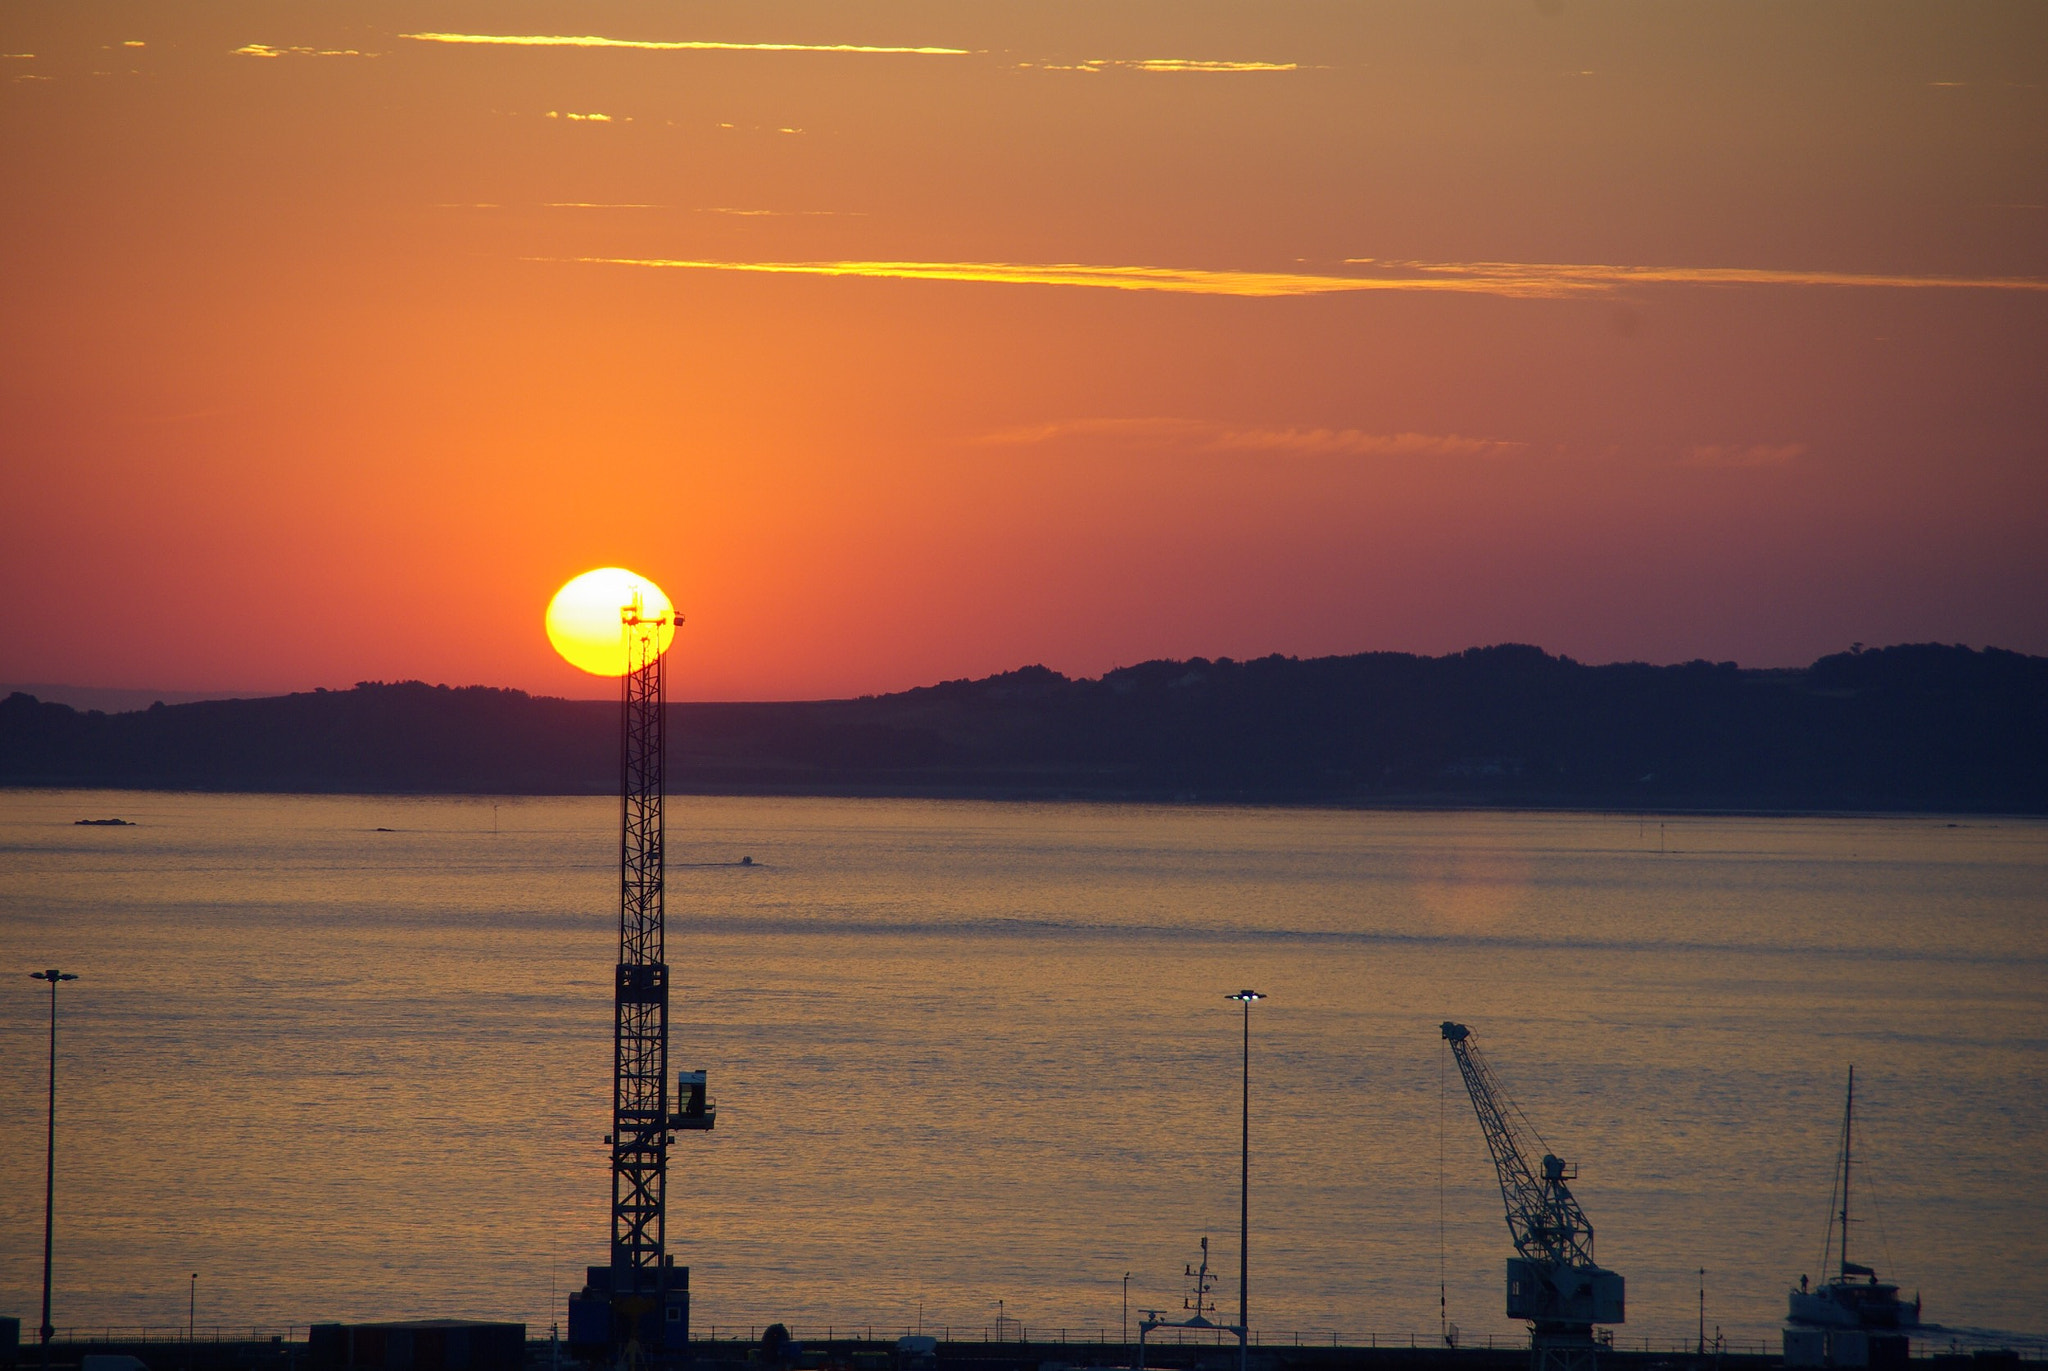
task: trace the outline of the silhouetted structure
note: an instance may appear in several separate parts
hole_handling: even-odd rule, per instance
[[[638,595],[622,612],[625,664],[619,722],[621,816],[619,950],[615,973],[615,1040],[611,1152],[612,1202],[609,1264],[589,1268],[585,1289],[570,1300],[570,1344],[579,1351],[620,1348],[629,1364],[652,1351],[688,1351],[688,1267],[676,1268],[665,1249],[668,1152],[674,1129],[709,1130],[716,1118],[704,1092],[704,1072],[685,1073],[678,1081],[678,1108],[672,1113],[668,1103],[669,979],[665,955],[665,661],[661,636],[671,625],[668,615],[644,616]]]
[[[1828,1229],[1821,1261],[1822,1280],[1810,1286],[1806,1275],[1788,1294],[1787,1326],[1781,1335],[1786,1367],[1879,1368],[1904,1365],[1911,1349],[1906,1334],[1895,1331],[1920,1327],[1922,1308],[1918,1294],[1910,1304],[1901,1298],[1896,1283],[1880,1280],[1874,1268],[1848,1259],[1853,1146],[1854,1065],[1849,1070]],[[1838,1270],[1828,1276],[1831,1258],[1838,1258]]]
[[[1500,1086],[1465,1025],[1445,1021],[1440,1029],[1459,1067],[1494,1162],[1512,1239],[1519,1255],[1506,1260],[1506,1313],[1531,1322],[1532,1371],[1594,1371],[1598,1347],[1592,1325],[1622,1323],[1625,1317],[1623,1276],[1596,1265],[1593,1228],[1569,1187],[1577,1167],[1544,1150],[1540,1177],[1528,1162],[1525,1146],[1510,1114],[1521,1115]]]
[[[524,1324],[448,1319],[347,1324],[314,1324],[308,1329],[307,1360],[315,1371],[522,1371],[526,1361],[526,1337]]]
[[[51,1320],[54,1193],[54,1130],[56,1106],[56,1082],[57,992],[61,983],[78,979],[76,974],[51,968],[30,973],[31,978],[47,982],[50,990],[48,1102],[46,1150],[46,1183],[43,1246],[40,1340],[43,1369],[47,1371],[51,1363],[50,1347],[55,1331]]]

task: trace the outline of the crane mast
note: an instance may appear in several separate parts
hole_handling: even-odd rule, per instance
[[[669,983],[665,954],[663,716],[665,666],[660,635],[667,616],[646,617],[637,598],[622,611],[628,668],[622,677],[619,957],[615,970],[615,1051],[613,1100],[611,1265],[614,1295],[659,1296],[665,1243],[668,1132],[667,1081]]]
[[[1624,1279],[1596,1265],[1593,1227],[1567,1183],[1577,1178],[1576,1166],[1544,1150],[1539,1169],[1533,1167],[1513,1117],[1518,1114],[1465,1025],[1445,1021],[1440,1028],[1461,1073],[1493,1161],[1513,1243],[1519,1255],[1507,1260],[1507,1314],[1531,1322],[1535,1371],[1584,1371],[1592,1366],[1596,1347],[1592,1325],[1624,1322]]]
[[[715,1108],[707,1099],[705,1071],[677,1072],[676,1108],[668,1102],[670,970],[665,960],[664,768],[665,682],[664,636],[680,621],[668,612],[650,613],[637,592],[621,611],[624,653],[620,731],[621,814],[618,960],[615,967],[615,1034],[610,1153],[612,1192],[609,1263],[589,1268],[585,1289],[569,1301],[571,1348],[587,1354],[601,1348],[617,1352],[622,1365],[688,1354],[688,1267],[677,1267],[666,1250],[668,1161],[676,1130],[705,1131],[715,1126]]]

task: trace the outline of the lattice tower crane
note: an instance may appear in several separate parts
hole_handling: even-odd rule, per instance
[[[614,1353],[622,1366],[688,1353],[688,1267],[677,1267],[667,1249],[668,1156],[677,1130],[710,1131],[716,1120],[703,1070],[677,1072],[676,1107],[671,1111],[668,1088],[670,971],[665,959],[665,638],[681,617],[649,612],[636,591],[621,613],[626,668],[622,676],[620,743],[621,794],[619,939],[616,975],[612,1130],[608,1135],[612,1181],[610,1261],[603,1267],[589,1267],[585,1289],[569,1301],[571,1348],[587,1355],[600,1347]]]
[[[1513,1243],[1519,1255],[1506,1260],[1507,1313],[1532,1325],[1532,1365],[1536,1371],[1591,1371],[1597,1347],[1592,1325],[1624,1322],[1624,1277],[1596,1265],[1593,1228],[1567,1182],[1577,1179],[1577,1167],[1544,1149],[1539,1172],[1530,1166],[1516,1119],[1541,1146],[1542,1140],[1501,1087],[1466,1026],[1447,1021],[1440,1025],[1470,1096],[1495,1167]]]

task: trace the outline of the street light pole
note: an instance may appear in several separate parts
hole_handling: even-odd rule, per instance
[[[50,1364],[50,1347],[55,1331],[51,1321],[51,1281],[53,1238],[54,1167],[54,1118],[56,1098],[56,1025],[57,989],[60,982],[78,979],[76,975],[51,968],[45,971],[30,973],[32,978],[49,982],[51,994],[50,1003],[48,1121],[46,1148],[46,1191],[41,1326],[42,1366],[47,1371]]]
[[[1121,1337],[1128,1353],[1128,1284],[1132,1274],[1127,1270],[1122,1276],[1122,1308]]]
[[[1242,1108],[1241,1121],[1240,1290],[1238,1321],[1240,1348],[1239,1371],[1248,1371],[1248,1196],[1249,1174],[1249,1012],[1252,1003],[1266,997],[1261,993],[1246,988],[1228,997],[1243,1004]]]
[[[188,1303],[188,1345],[195,1341],[196,1325],[196,1282],[198,1273],[194,1272],[190,1278],[190,1289]]]

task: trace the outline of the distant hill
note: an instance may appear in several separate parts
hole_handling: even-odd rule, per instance
[[[82,711],[97,709],[108,713],[143,709],[158,701],[173,704],[238,697],[231,691],[191,691],[80,686],[56,683],[0,683],[0,698],[18,692],[29,694],[42,701],[66,704]]]
[[[1730,663],[1584,665],[1528,646],[1502,645],[1436,658],[1387,653],[1313,659],[1155,661],[1076,681],[1040,666],[855,701],[671,705],[669,782],[674,792],[1110,798],[1334,804],[2048,812],[2048,657],[1919,644],[1824,657],[1803,670],[1742,670]],[[83,713],[18,692],[0,703],[0,784],[218,790],[452,793],[610,793],[617,785],[617,705],[531,697],[519,691],[403,682],[269,698],[163,705],[124,714]]]

